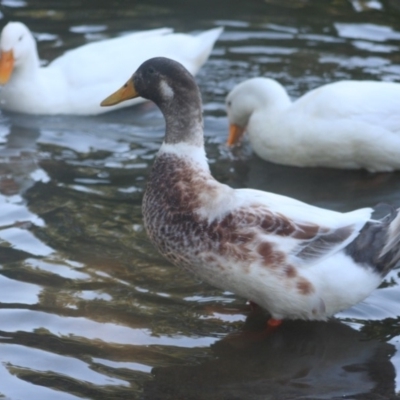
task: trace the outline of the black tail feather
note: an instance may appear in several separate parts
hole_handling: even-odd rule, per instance
[[[373,216],[380,215],[378,216],[386,215],[381,219],[374,219],[366,223],[355,240],[346,247],[346,253],[354,259],[358,263],[367,267],[372,267],[380,274],[384,276],[400,262],[400,214],[391,206],[384,204],[380,204],[375,207]]]

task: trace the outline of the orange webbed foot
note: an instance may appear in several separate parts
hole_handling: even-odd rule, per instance
[[[267,322],[267,326],[272,328],[276,328],[282,324],[283,320],[279,319],[270,318]]]

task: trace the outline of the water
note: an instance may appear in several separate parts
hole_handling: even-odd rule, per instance
[[[97,117],[35,117],[2,112],[0,122],[0,397],[13,400],[38,399],[182,399],[241,400],[264,399],[334,398],[392,399],[400,389],[400,364],[399,271],[393,271],[379,288],[363,303],[338,315],[336,320],[328,323],[289,322],[271,337],[262,336],[265,315],[248,316],[245,300],[202,283],[166,262],[151,246],[143,229],[140,204],[151,163],[163,137],[163,118],[153,105],[147,104]],[[400,173],[370,174],[366,172],[291,168],[268,163],[255,157],[247,144],[231,152],[224,145],[228,128],[223,105],[225,94],[242,79],[265,74],[282,82],[294,98],[319,85],[341,79],[371,79],[395,81],[399,79],[400,8],[395,0],[278,1],[208,2],[157,0],[133,4],[127,1],[106,1],[2,0],[2,24],[14,19],[25,22],[36,34],[43,64],[81,44],[135,30],[170,26],[179,31],[194,32],[222,25],[226,28],[211,57],[197,76],[204,100],[207,151],[214,175],[221,181],[236,187],[251,187],[289,195],[316,205],[343,211],[383,202],[400,205]]]

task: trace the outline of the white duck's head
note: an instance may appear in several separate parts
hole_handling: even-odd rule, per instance
[[[2,30],[0,41],[0,84],[3,85],[9,81],[14,70],[27,63],[27,60],[33,57],[36,63],[37,57],[36,43],[28,28],[22,22],[9,22]]]
[[[279,108],[281,109],[287,107],[291,102],[287,93],[283,86],[276,81],[272,79],[261,77],[257,77],[246,80],[235,87],[226,97],[226,108],[229,124],[229,135],[227,143],[230,146],[240,141],[245,131],[252,114],[258,110],[269,111]]]

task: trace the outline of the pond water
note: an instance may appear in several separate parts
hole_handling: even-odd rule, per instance
[[[39,117],[1,112],[0,125],[0,398],[19,400],[125,399],[218,400],[317,399],[394,399],[400,390],[400,272],[392,271],[381,286],[367,300],[326,323],[288,322],[272,335],[262,336],[265,315],[250,315],[245,300],[201,282],[165,261],[150,244],[143,229],[140,207],[145,184],[154,156],[162,141],[164,124],[161,114],[152,104],[145,104],[96,117]],[[280,81],[294,98],[317,86],[340,79],[400,80],[400,7],[397,0],[295,0],[197,1],[181,0],[111,1],[1,0],[1,26],[12,19],[24,22],[35,32],[42,62],[47,63],[72,47],[132,31],[166,26],[192,33],[218,26],[226,27],[208,62],[196,76],[204,99],[206,148],[214,175],[219,180],[236,187],[250,187],[288,195],[319,206],[344,211],[385,202],[400,206],[400,173],[371,174],[364,171],[292,168],[268,163],[254,156],[248,144],[233,150],[226,149],[227,121],[224,110],[224,97],[235,84],[248,77],[267,75]]]

